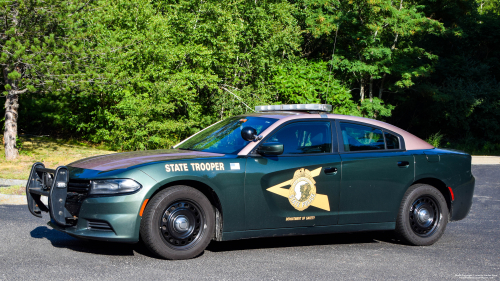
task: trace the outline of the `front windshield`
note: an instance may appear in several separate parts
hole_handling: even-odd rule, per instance
[[[245,127],[253,127],[257,132],[258,135],[272,124],[277,121],[277,119],[256,117],[249,117],[239,116],[237,117],[232,117],[222,121],[206,129],[195,135],[178,146],[177,148],[181,149],[226,154],[236,154],[247,145],[251,141],[245,141],[241,135],[241,129]]]

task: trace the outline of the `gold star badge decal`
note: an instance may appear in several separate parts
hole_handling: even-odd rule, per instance
[[[297,210],[302,211],[306,209],[310,206],[313,206],[330,212],[330,207],[328,197],[327,195],[319,194],[316,193],[316,189],[314,177],[316,177],[321,173],[322,167],[320,167],[312,171],[303,168],[296,170],[292,179],[273,186],[266,190],[276,194],[288,198],[291,205]],[[290,184],[290,188],[282,188]]]

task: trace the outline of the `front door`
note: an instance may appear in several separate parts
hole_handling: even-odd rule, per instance
[[[341,163],[339,153],[332,150],[332,123],[328,120],[315,120],[289,123],[279,128],[263,142],[278,142],[284,145],[284,154],[277,156],[264,156],[258,155],[250,156],[247,160],[245,184],[245,197],[246,223],[248,229],[263,229],[286,228],[320,225],[336,225],[339,201]]]

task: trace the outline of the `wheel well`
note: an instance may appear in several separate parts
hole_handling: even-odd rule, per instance
[[[451,216],[451,207],[452,209],[451,200],[451,195],[449,190],[445,183],[438,179],[434,178],[422,178],[424,179],[420,179],[413,183],[414,184],[422,183],[423,184],[427,184],[432,186],[439,190],[445,199],[447,204],[448,209],[450,213],[450,218]]]
[[[169,187],[179,185],[184,185],[192,187],[198,190],[203,193],[210,202],[215,209],[216,221],[216,225],[214,237],[215,240],[220,241],[222,240],[223,212],[222,207],[219,199],[217,195],[213,189],[209,186],[201,182],[192,180],[183,180],[171,182],[161,187],[152,194],[151,197],[152,198],[158,193],[163,190]]]

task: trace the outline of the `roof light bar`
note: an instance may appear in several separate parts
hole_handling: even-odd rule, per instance
[[[282,105],[272,105],[256,106],[255,109],[256,112],[277,111],[313,111],[326,112],[330,112],[332,111],[332,107],[331,105],[323,104],[284,104]]]

